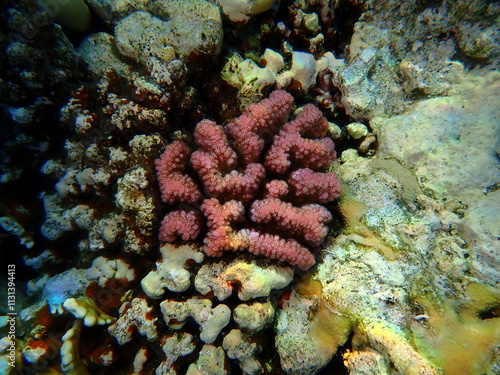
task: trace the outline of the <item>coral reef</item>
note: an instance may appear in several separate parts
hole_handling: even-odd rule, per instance
[[[498,143],[500,139],[498,128],[499,109],[491,102],[482,102],[481,96],[498,97],[500,90],[497,73],[490,73],[481,78],[472,76],[462,84],[455,86],[449,97],[430,99],[419,103],[410,114],[394,117],[390,119],[374,119],[372,125],[381,143],[379,150],[380,158],[393,158],[412,171],[417,179],[421,188],[429,195],[437,199],[444,196],[449,200],[454,200],[467,207],[467,211],[457,228],[466,243],[474,245],[474,253],[470,254],[472,262],[471,275],[494,284],[500,277],[498,270],[498,261],[493,254],[500,252],[496,239],[500,234],[498,228],[488,222],[495,223],[498,213],[498,182],[500,178],[498,167]],[[403,132],[410,143],[422,134],[428,134],[427,140],[419,143],[419,148],[406,149],[399,141]],[[420,158],[415,155],[429,155]],[[439,139],[439,144],[435,143],[434,139]],[[418,118],[418,124],[413,120]],[[448,118],[453,118],[452,124]],[[471,128],[470,123],[476,124]]]
[[[326,120],[314,105],[306,105],[293,121],[286,123],[293,99],[287,92],[278,90],[271,93],[269,98],[247,107],[242,115],[223,127],[207,119],[198,123],[194,134],[198,149],[191,153],[187,145],[179,140],[168,145],[161,157],[155,162],[162,200],[172,206],[178,204],[191,205],[194,210],[199,203],[208,228],[204,241],[203,251],[208,255],[218,257],[228,250],[234,251],[247,250],[252,253],[287,262],[307,271],[315,262],[313,256],[303,244],[318,246],[326,236],[328,228],[324,225],[332,219],[330,212],[318,203],[330,203],[340,194],[340,185],[333,173],[323,172],[336,158],[332,139],[326,137],[328,128]],[[172,211],[163,219],[160,231],[160,240],[172,242],[179,236],[184,240],[195,239],[199,235],[201,214],[187,208]],[[192,167],[203,184],[199,188],[186,169],[189,155]],[[256,199],[265,182],[270,198]],[[233,227],[249,219],[249,223],[236,231]],[[273,143],[264,154],[265,141]],[[280,193],[274,192],[276,183],[281,185]],[[259,224],[267,224],[266,231],[261,230]],[[250,211],[249,218],[245,218],[245,210]],[[298,202],[302,206],[294,206],[292,202]]]
[[[499,45],[497,31],[499,8],[489,2],[474,1],[472,5],[463,2],[445,1],[438,4],[423,4],[413,0],[402,2],[392,1],[382,3],[374,1],[307,1],[295,0],[284,12],[285,16],[277,17],[267,32],[280,38],[281,44],[259,46],[246,54],[246,58],[234,53],[228,60],[223,77],[231,85],[239,90],[240,104],[263,97],[261,88],[276,86],[302,92],[317,92],[317,102],[334,113],[344,110],[355,120],[366,120],[375,116],[402,113],[414,100],[425,96],[446,94],[459,80],[469,65],[486,64],[498,68]],[[266,48],[279,56],[268,59],[271,55]],[[268,60],[282,63],[267,65]]]
[[[92,1],[88,4],[108,22],[114,26],[115,42],[119,53],[138,62],[148,69],[157,70],[158,73],[169,74],[163,70],[171,60],[179,56],[183,61],[190,60],[196,62],[196,59],[210,58],[220,51],[222,40],[221,16],[218,7],[205,0],[198,0],[189,2],[176,0],[163,0],[134,3],[126,1]],[[141,43],[142,40],[148,40],[147,44]]]
[[[497,236],[488,225],[479,224],[480,218],[474,215],[480,202],[484,200],[492,207],[496,205],[494,193],[484,188],[498,178],[498,174],[492,173],[492,152],[481,153],[484,157],[474,155],[487,147],[470,145],[498,135],[498,124],[492,126],[499,112],[489,102],[479,103],[468,97],[476,91],[498,98],[497,72],[478,77],[473,74],[453,91],[451,97],[423,100],[409,113],[388,119],[378,118],[373,121],[379,140],[379,156],[370,160],[351,155],[351,149],[343,152],[339,174],[352,195],[342,198],[341,210],[347,221],[347,229],[328,250],[315,278],[321,282],[323,300],[330,311],[349,318],[356,327],[352,341],[354,351],[344,355],[352,372],[379,373],[381,367],[389,374],[391,365],[405,373],[472,373],[493,371],[498,340],[496,333],[482,334],[499,323],[493,318],[477,318],[481,311],[494,310],[498,274],[494,269],[499,249],[492,241]],[[449,342],[444,336],[461,315],[461,330],[477,330],[478,338],[460,340],[457,333]],[[428,138],[418,150],[409,145],[408,140],[413,134],[417,137],[429,132],[429,124],[442,135]],[[485,356],[470,358],[463,352],[470,344]],[[458,153],[448,149],[457,147],[457,133],[466,146]],[[443,338],[443,345],[429,344],[438,331]],[[468,128],[469,115],[474,116],[477,128]],[[449,165],[434,172],[437,160]],[[443,104],[454,113],[453,122],[443,108]],[[460,112],[461,107],[474,105],[476,109]],[[466,192],[456,186],[471,182]],[[458,369],[455,365],[457,355],[463,359]],[[467,229],[471,226],[477,229],[474,235]],[[475,161],[470,166],[462,158]],[[454,348],[450,341],[462,343]],[[459,164],[460,168],[451,167],[453,162]],[[378,357],[376,352],[385,354],[385,358]],[[488,217],[494,221],[495,213]],[[418,126],[412,122],[418,118]],[[428,181],[424,176],[433,176]],[[376,351],[364,349],[368,346]],[[410,123],[415,126],[405,128]]]
[[[29,374],[244,375],[385,374],[468,375],[500,373],[498,188],[499,88],[499,5],[491,0],[424,1],[326,0],[89,0],[61,1],[5,0],[0,6],[0,45],[5,53],[0,56],[0,243],[4,271],[0,307],[0,374]]]
[[[2,188],[2,197],[0,205],[0,228],[18,238],[20,242],[30,249],[40,240],[34,230],[39,216],[32,214],[40,208],[35,190],[40,190],[35,186],[29,188],[24,179],[38,179],[38,169],[59,146],[60,138],[50,136],[57,128],[59,108],[68,98],[72,89],[83,77],[81,59],[61,27],[53,23],[50,14],[34,1],[24,0],[17,2],[6,1],[0,8],[4,27],[1,33],[0,47],[3,51],[0,61],[2,72],[0,79],[1,114],[2,124],[0,131],[0,181]]]

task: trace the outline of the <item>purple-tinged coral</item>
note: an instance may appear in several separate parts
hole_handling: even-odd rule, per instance
[[[331,220],[331,213],[319,203],[331,203],[340,193],[340,185],[334,174],[323,172],[336,158],[333,141],[326,137],[329,124],[315,105],[307,104],[293,121],[286,123],[292,107],[293,97],[283,90],[276,90],[261,102],[247,106],[241,116],[224,126],[219,125],[209,120],[202,120],[196,127],[194,136],[198,149],[191,154],[186,144],[178,140],[169,145],[155,163],[163,201],[171,205],[178,203],[199,204],[209,230],[204,237],[204,252],[210,256],[220,256],[226,251],[247,251],[291,264],[305,271],[316,262],[309,248],[320,245],[328,233],[327,222]],[[186,240],[196,239],[201,231],[201,215],[189,210],[174,210],[167,214],[161,226],[159,239],[163,241],[172,242],[179,238]],[[198,177],[188,168],[188,159]],[[201,191],[208,195],[202,197]]]

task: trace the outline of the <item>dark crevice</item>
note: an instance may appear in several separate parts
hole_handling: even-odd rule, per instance
[[[333,52],[337,58],[345,58],[348,53],[348,49],[352,36],[354,33],[354,26],[361,16],[363,10],[361,6],[350,1],[346,0],[341,0],[333,12],[333,18],[327,30],[323,30],[325,37],[325,41],[324,48]]]
[[[101,32],[105,32],[113,35],[114,33],[113,27],[106,23],[103,19],[93,12],[92,8],[88,7],[91,14],[91,20],[88,28],[83,32],[79,32],[71,30],[61,25],[63,29],[65,34],[68,38],[71,43],[76,49],[84,39],[93,34]]]

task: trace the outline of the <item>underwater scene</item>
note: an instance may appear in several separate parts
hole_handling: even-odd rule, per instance
[[[0,3],[0,375],[500,375],[500,58],[500,2],[489,0],[4,0]]]

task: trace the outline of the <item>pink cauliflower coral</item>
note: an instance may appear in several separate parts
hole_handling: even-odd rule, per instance
[[[181,141],[176,141],[169,145],[155,163],[163,201],[172,206],[176,204],[192,205],[194,207],[173,208],[162,221],[159,237],[161,241],[172,242],[179,238],[183,240],[193,240],[200,236],[205,220],[207,229],[204,239],[204,252],[210,256],[221,256],[226,251],[247,251],[291,264],[305,271],[316,262],[309,249],[321,244],[328,232],[327,224],[332,217],[327,208],[321,205],[333,201],[340,193],[340,185],[334,173],[324,171],[336,158],[333,141],[327,137],[328,123],[319,110],[312,104],[306,105],[293,121],[287,122],[293,103],[293,97],[282,89],[271,93],[268,98],[246,107],[241,116],[224,126],[219,125],[209,120],[203,120],[197,125],[194,135],[197,150],[191,153],[189,147]]]

